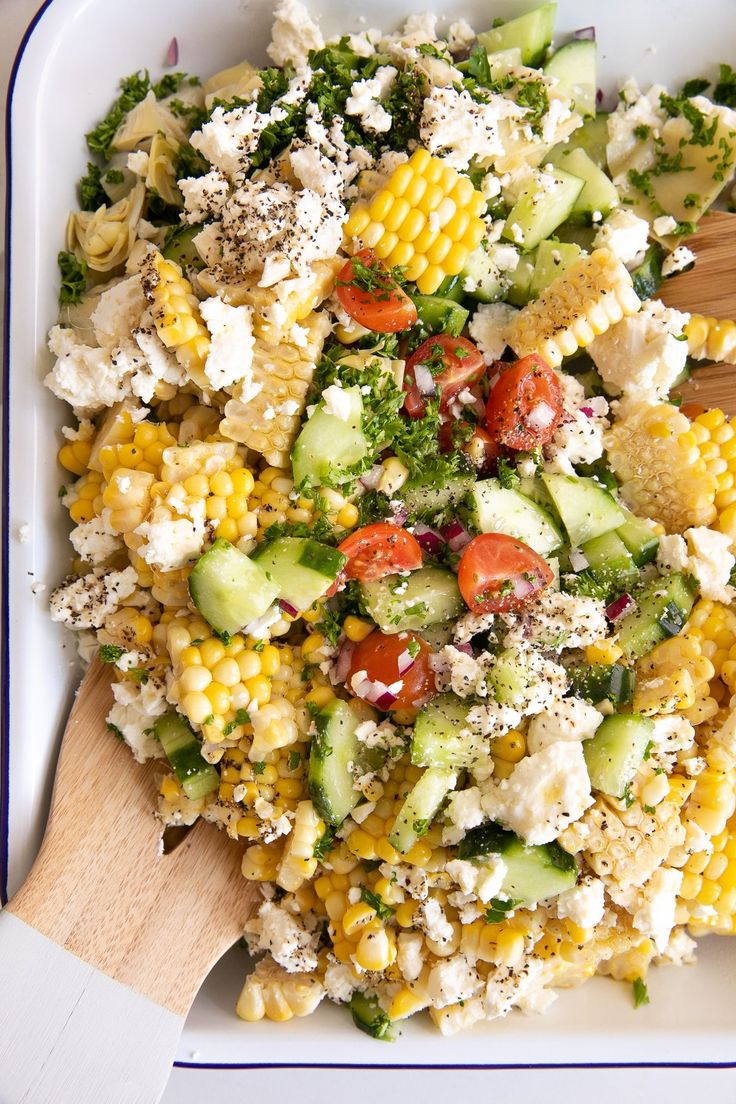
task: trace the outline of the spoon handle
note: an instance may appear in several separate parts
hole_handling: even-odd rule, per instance
[[[156,1104],[164,1091],[185,1019],[110,977],[57,944],[8,911],[0,913],[0,1093],[2,1104],[137,1104]]]

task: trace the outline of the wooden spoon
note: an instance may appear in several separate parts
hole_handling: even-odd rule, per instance
[[[670,306],[683,310],[724,319],[736,320],[736,215],[723,212],[713,212],[702,218],[697,233],[686,242],[696,255],[696,262],[692,269],[666,280],[659,293],[661,299]],[[736,365],[714,364],[696,370],[691,380],[677,390],[685,401],[699,403],[706,407],[719,407],[730,415],[736,414]]]
[[[138,765],[127,747],[106,730],[105,719],[111,704],[109,668],[95,661],[82,681],[65,730],[49,818],[41,851],[25,883],[0,916],[0,1102],[10,1104],[155,1104],[165,1087],[187,1011],[210,968],[242,934],[244,924],[261,899],[257,886],[246,882],[240,871],[242,848],[210,824],[198,823],[171,854],[162,854],[160,822],[155,818],[154,764]]]

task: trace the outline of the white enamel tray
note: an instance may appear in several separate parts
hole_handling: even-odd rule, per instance
[[[55,257],[61,247],[67,210],[76,204],[75,185],[87,162],[83,135],[113,100],[118,78],[144,66],[159,74],[170,39],[176,34],[180,47],[179,67],[204,76],[243,58],[264,61],[273,2],[256,0],[47,0],[22,46],[10,98],[8,270],[9,302],[4,403],[4,472],[9,485],[4,504],[4,659],[0,841],[0,893],[14,892],[30,866],[41,837],[59,736],[78,674],[73,641],[47,619],[47,596],[67,563],[66,526],[56,494],[65,477],[55,461],[59,427],[72,416],[41,384],[50,363],[44,335],[55,318],[58,280]],[[446,1041],[418,1018],[407,1026],[399,1044],[384,1047],[355,1031],[345,1010],[323,1005],[315,1016],[283,1026],[241,1024],[232,1012],[247,964],[245,953],[236,949],[215,968],[192,1009],[179,1050],[183,1066],[379,1066],[510,1067],[630,1065],[736,1066],[736,940],[703,940],[697,967],[654,971],[650,981],[651,1005],[633,1012],[629,987],[598,979],[562,996],[545,1018],[513,1016]],[[736,7],[733,0],[615,0],[559,0],[559,32],[595,23],[598,34],[602,86],[609,94],[626,75],[672,83],[713,70],[718,61],[736,62]],[[456,0],[437,8],[448,18],[467,17],[478,30],[533,6],[533,0]],[[313,11],[327,33],[355,31],[367,23],[339,0],[315,0]],[[367,25],[394,27],[398,13],[427,10],[422,0],[371,0]],[[28,526],[29,541],[19,540],[21,526]],[[33,594],[33,584],[46,584],[47,591]]]

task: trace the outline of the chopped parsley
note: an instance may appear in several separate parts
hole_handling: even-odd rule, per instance
[[[520,485],[520,477],[516,469],[508,459],[501,457],[498,462],[498,479],[502,487],[506,489],[514,489]]]
[[[191,86],[198,86],[200,82],[197,77],[190,77],[186,72],[176,72],[163,75],[162,79],[151,86],[157,99],[162,99],[178,92],[185,83]]]
[[[345,281],[337,279],[338,286],[351,286],[370,294],[378,301],[386,301],[396,292],[397,288],[404,282],[400,269],[394,268],[389,270],[377,259],[367,263],[355,255],[351,260],[351,278]]]
[[[647,987],[642,978],[635,978],[632,984],[634,1008],[637,1009],[642,1006],[650,1004],[650,999]]]
[[[335,836],[334,828],[328,825],[323,834],[314,846],[313,857],[323,862],[327,854],[332,848],[334,844]]]
[[[146,97],[150,89],[150,80],[147,71],[133,73],[120,81],[120,94],[107,114],[94,129],[85,135],[89,150],[99,154],[108,162],[113,151],[113,142],[115,134],[127,113]]]
[[[109,644],[102,644],[98,651],[98,655],[101,662],[109,664],[117,662],[124,653],[124,649],[118,646]]]
[[[342,616],[339,610],[332,608],[327,605],[323,605],[322,610],[323,615],[316,627],[333,647],[337,644],[342,631]]]
[[[256,775],[260,775],[264,772],[266,765],[264,761],[253,762],[253,770]]]
[[[88,161],[86,174],[78,181],[78,188],[81,210],[91,212],[95,211],[102,205],[107,204],[108,198],[102,186],[102,173],[99,167]]]
[[[502,923],[507,917],[506,914],[517,907],[518,902],[512,899],[506,900],[502,900],[498,898],[493,898],[489,903],[484,916],[485,921],[490,924]]]
[[[730,65],[726,64],[721,64],[719,68],[719,77],[713,92],[713,99],[715,103],[736,109],[736,70],[732,69]]]
[[[106,722],[106,727],[116,738],[122,742],[124,742],[124,736],[120,728],[114,724],[110,722]]]
[[[88,269],[87,262],[83,259],[79,261],[73,252],[60,251],[57,257],[57,262],[60,270],[61,280],[59,295],[59,303],[63,305],[76,304],[80,302],[86,290],[86,277]]]
[[[390,920],[394,913],[394,909],[384,903],[379,896],[370,890],[365,885],[361,885],[361,900],[374,910],[380,920],[385,921]]]
[[[411,640],[407,646],[407,651],[409,655],[414,660],[418,655],[420,651],[420,643],[416,640]]]
[[[287,767],[289,771],[296,771],[301,763],[301,753],[297,751],[290,751],[287,760]]]

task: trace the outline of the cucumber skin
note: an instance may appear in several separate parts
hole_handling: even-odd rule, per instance
[[[648,584],[637,598],[638,608],[624,617],[619,625],[619,643],[628,659],[637,659],[644,655],[661,641],[678,633],[684,625],[694,603],[694,588],[681,573],[676,573]],[[674,632],[662,624],[670,606],[678,610],[680,625]]]
[[[187,797],[195,800],[215,790],[219,786],[220,777],[214,767],[202,758],[200,742],[186,719],[179,712],[170,711],[158,717],[154,722],[154,731],[171,766]]]
[[[445,333],[451,336],[459,336],[462,332],[469,317],[469,310],[461,306],[456,300],[437,296],[414,294],[411,298],[417,310],[419,322],[430,334]]]
[[[583,751],[593,789],[618,799],[623,797],[642,760],[654,729],[652,719],[636,714],[615,714],[604,718],[594,736],[583,742]]]
[[[610,665],[598,664],[569,668],[568,672],[572,693],[594,704],[605,699],[609,700],[614,704],[629,704],[633,699],[636,679],[634,670],[617,662]]]
[[[518,905],[555,895],[575,885],[579,871],[578,862],[555,842],[542,845],[527,845],[514,833],[491,821],[470,830],[459,845],[458,858],[471,860],[490,854],[499,854],[507,864],[507,871],[501,891]],[[539,878],[548,878],[554,870],[551,881],[544,885],[544,890],[549,892],[540,893],[529,885]],[[528,889],[522,890],[525,882]]]
[[[236,633],[250,621],[263,615],[278,595],[278,591],[255,561],[251,559],[226,540],[218,538],[196,563],[189,576],[188,589],[194,605],[216,632]],[[236,603],[233,590],[241,589],[246,586],[246,597],[262,593],[262,600],[243,614],[242,593]],[[237,604],[241,612],[237,618],[232,611]],[[222,573],[228,573],[230,577],[223,581],[221,577]],[[224,593],[229,586],[231,593]],[[244,576],[238,581],[238,573]]]
[[[428,768],[406,797],[397,815],[391,832],[388,838],[392,846],[403,855],[410,851],[416,842],[425,834],[447,795],[457,784],[457,772],[446,768]]]
[[[354,790],[352,774],[347,770],[347,762],[359,760],[362,749],[354,733],[360,723],[348,704],[340,699],[333,699],[315,717],[315,733],[311,741],[308,771],[308,784],[311,798],[316,811],[322,819],[333,827],[339,827],[359,801],[361,796],[358,790]],[[328,771],[335,768],[339,758],[345,767],[344,777],[330,780]],[[347,793],[347,799],[340,802],[339,807],[336,798],[336,784],[346,783],[344,797]],[[340,739],[339,747],[335,742],[336,734]],[[334,721],[334,729],[330,727]],[[352,731],[347,730],[352,725]]]
[[[396,1025],[380,1007],[375,997],[371,997],[357,990],[352,996],[350,1002],[350,1009],[355,1026],[360,1030],[375,1039],[388,1042],[395,1042],[400,1032]]]

